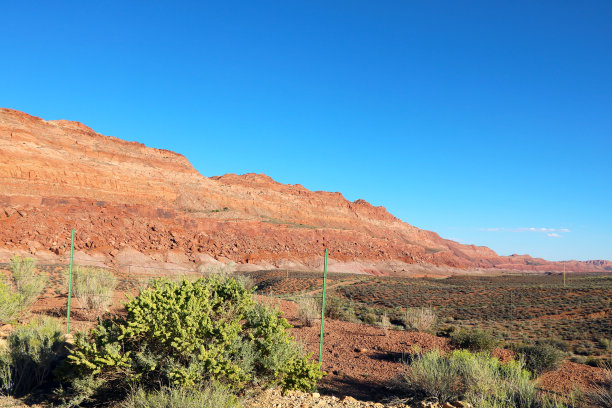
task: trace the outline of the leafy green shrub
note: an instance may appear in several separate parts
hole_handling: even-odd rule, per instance
[[[538,342],[534,344],[524,345],[516,347],[516,351],[525,361],[526,368],[536,375],[539,375],[547,371],[553,370],[559,367],[564,357],[564,353],[549,343],[545,342]]]
[[[488,332],[478,329],[474,329],[470,331],[461,328],[460,330],[452,332],[450,335],[451,340],[457,347],[476,352],[487,351],[492,351],[497,344],[497,341],[490,332]]]
[[[433,309],[429,308],[407,308],[404,317],[403,321],[406,328],[420,332],[431,332],[435,326],[437,321],[437,317]]]
[[[6,349],[0,352],[0,391],[6,394],[18,396],[25,395],[35,388],[41,385],[50,378],[53,368],[61,358],[63,339],[58,321],[48,317],[41,317],[31,321],[29,324],[17,327],[8,337]]]
[[[482,408],[522,408],[561,407],[562,405],[539,394],[533,382],[530,381],[530,374],[523,366],[521,362],[514,361],[503,365],[496,358],[492,358],[486,353],[472,353],[466,350],[455,350],[444,356],[438,349],[423,354],[415,356],[402,377],[400,385],[404,390],[412,392],[416,391],[426,396],[436,398],[441,402],[453,402],[459,400],[466,400],[475,406]]]
[[[68,357],[64,372],[68,379],[89,376],[112,380],[115,386],[124,387],[136,382],[148,388],[161,384],[191,388],[195,388],[207,381],[217,381],[234,389],[241,389],[250,384],[269,385],[278,384],[285,389],[310,389],[322,375],[318,364],[314,364],[295,344],[286,330],[290,326],[278,311],[269,309],[253,301],[251,292],[233,279],[213,276],[193,281],[174,282],[167,280],[155,280],[151,287],[125,304],[127,315],[102,320],[98,326],[87,335],[76,336],[74,349]]]
[[[73,289],[74,297],[79,303],[89,314],[98,315],[105,311],[109,307],[112,302],[113,293],[117,284],[117,279],[110,271],[100,268],[75,266],[73,269]]]
[[[311,327],[319,318],[320,320],[321,311],[317,300],[312,297],[300,297],[297,301],[298,313],[298,317],[304,326]]]
[[[122,408],[233,408],[241,406],[238,401],[231,391],[224,387],[217,385],[210,385],[205,387],[193,389],[170,387],[162,387],[161,389],[147,392],[141,388],[130,394],[120,406]]]
[[[13,291],[10,286],[6,284],[0,280],[0,324],[10,323],[14,321],[17,317],[19,313],[20,309],[20,298],[19,294]]]
[[[18,256],[17,255],[9,260],[13,282],[17,293],[19,297],[19,307],[21,312],[30,307],[38,298],[45,287],[48,277],[35,273],[36,263],[35,259]]]

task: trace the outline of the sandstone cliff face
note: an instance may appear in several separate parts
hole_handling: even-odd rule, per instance
[[[348,201],[339,193],[309,191],[300,185],[283,185],[264,175],[227,175],[208,178],[199,174],[182,155],[98,134],[82,124],[63,120],[47,121],[14,110],[0,109],[0,248],[6,253],[23,250],[42,256],[65,253],[71,227],[77,230],[77,249],[113,263],[118,252],[127,246],[155,260],[167,261],[169,256],[191,264],[213,259],[224,261],[229,260],[256,267],[318,267],[323,248],[328,248],[339,269],[376,273],[399,273],[412,264],[427,264],[466,268],[474,267],[543,270],[562,270],[562,265],[526,257],[501,257],[486,247],[469,246],[443,239],[433,232],[421,230],[394,217],[382,207],[375,207],[362,200]],[[604,270],[612,266],[608,261],[586,263],[572,262],[565,266],[574,270]],[[351,267],[341,268],[342,263]]]

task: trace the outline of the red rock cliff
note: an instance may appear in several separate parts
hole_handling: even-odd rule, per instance
[[[528,257],[502,257],[486,247],[469,246],[443,239],[433,232],[421,230],[394,217],[382,207],[375,207],[362,200],[348,201],[339,193],[313,192],[299,185],[283,185],[262,174],[228,175],[208,178],[200,175],[182,155],[98,134],[80,123],[62,120],[48,121],[9,109],[0,109],[0,247],[7,251],[24,250],[39,254],[44,252],[63,253],[66,249],[65,240],[73,226],[77,231],[77,249],[93,254],[101,254],[111,261],[118,249],[128,246],[144,254],[159,257],[171,250],[187,263],[211,258],[265,266],[294,265],[305,267],[315,266],[323,247],[329,248],[333,259],[363,271],[382,272],[398,272],[415,263],[441,265],[464,268],[475,267],[544,270],[562,270],[562,265]],[[605,270],[612,267],[608,260],[588,263],[574,262],[565,264],[568,270]]]

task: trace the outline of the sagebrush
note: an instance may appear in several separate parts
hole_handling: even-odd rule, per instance
[[[0,278],[0,324],[11,323],[15,321],[21,309],[20,306],[20,298],[19,294],[14,291],[8,284],[4,282]]]
[[[19,326],[8,335],[6,348],[0,351],[0,391],[6,395],[23,396],[47,381],[52,377],[52,370],[62,357],[64,339],[58,321],[49,317],[41,317],[34,318],[28,324]]]
[[[298,313],[298,317],[304,326],[313,326],[317,320],[320,320],[321,312],[318,301],[314,298],[309,296],[306,296],[298,298],[297,302]]]
[[[531,375],[520,361],[514,361],[503,364],[486,353],[472,353],[466,350],[455,350],[445,355],[437,349],[420,355],[414,356],[412,361],[408,363],[404,374],[400,380],[399,384],[405,391],[421,393],[424,397],[435,397],[440,403],[464,400],[480,408],[544,408],[565,407],[562,403],[539,393],[531,379]]]
[[[437,321],[437,317],[433,309],[429,308],[421,307],[423,308],[407,308],[404,317],[404,324],[406,328],[420,332],[431,332],[434,328]]]
[[[602,381],[594,387],[588,390],[586,394],[587,399],[591,402],[594,406],[604,408],[612,408],[612,364],[606,364],[601,368],[604,370],[603,375],[603,381]]]
[[[140,388],[130,393],[126,399],[120,404],[120,408],[238,408],[240,405],[238,400],[234,394],[228,389],[217,384],[208,384],[194,389],[190,388],[164,387],[158,390],[152,390],[148,391]]]
[[[73,293],[80,306],[90,315],[98,315],[106,311],[111,304],[114,291],[117,285],[117,279],[111,271],[101,268],[78,266],[73,267]]]
[[[380,322],[379,324],[382,330],[384,335],[387,336],[389,330],[392,326],[389,318],[386,311],[385,310],[381,316]]]
[[[38,298],[45,287],[47,282],[47,277],[36,272],[36,261],[31,258],[23,257],[16,255],[10,261],[11,276],[18,296],[19,308],[21,313],[27,310]]]

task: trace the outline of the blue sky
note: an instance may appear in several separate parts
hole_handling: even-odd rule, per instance
[[[301,184],[312,190],[340,191],[350,200],[361,198],[384,207],[405,221],[464,243],[487,245],[501,254],[525,253],[550,259],[612,259],[612,160],[612,2],[607,1],[310,1],[138,2],[5,2],[0,17],[0,105],[50,119],[79,120],[101,133],[183,153],[204,176],[262,171],[282,183]]]

